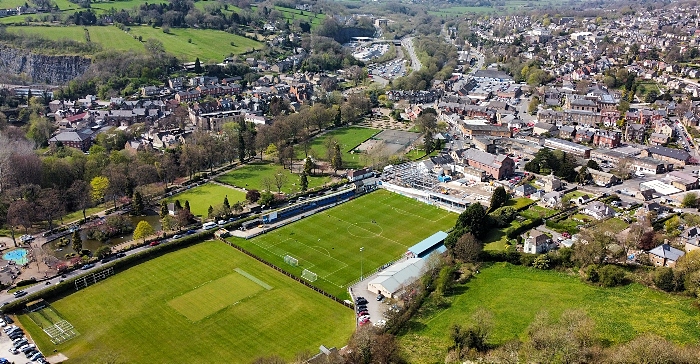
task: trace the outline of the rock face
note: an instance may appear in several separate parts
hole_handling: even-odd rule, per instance
[[[52,84],[63,84],[81,75],[88,70],[91,63],[90,59],[79,56],[58,56],[38,54],[26,50],[10,47],[0,44],[0,73],[15,75],[25,74],[32,82]]]

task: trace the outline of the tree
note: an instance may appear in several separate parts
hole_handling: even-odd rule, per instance
[[[455,269],[454,266],[446,265],[442,267],[439,273],[435,284],[436,288],[436,293],[440,296],[445,296],[451,289],[454,283],[454,273]]]
[[[429,130],[425,132],[424,139],[424,148],[426,155],[430,154],[435,148],[435,143],[432,131]]]
[[[77,253],[79,253],[82,249],[82,240],[80,234],[80,232],[76,229],[72,234],[71,238],[71,242],[73,250]]]
[[[228,199],[227,195],[226,195],[223,201],[223,208],[224,210],[227,214],[230,213],[231,209],[231,206]]]
[[[311,175],[314,167],[314,164],[311,158],[309,157],[308,156],[305,160],[304,166],[303,170],[306,175]]]
[[[698,196],[695,192],[691,192],[685,194],[682,200],[682,206],[688,208],[692,208],[697,207],[698,203]]]
[[[303,192],[307,191],[308,187],[308,178],[306,172],[302,172],[300,178],[300,188],[302,192]]]
[[[135,215],[139,216],[143,214],[144,208],[144,202],[142,196],[140,192],[136,191],[133,196],[132,203],[132,213]]]
[[[590,180],[591,176],[587,169],[587,166],[582,166],[579,171],[576,177],[576,182],[581,185],[584,185]]]
[[[110,255],[111,253],[111,247],[107,246],[100,246],[95,252],[94,254],[100,259],[104,258]]]
[[[528,113],[532,115],[536,114],[538,110],[540,104],[540,100],[538,96],[533,96],[528,106]]]
[[[188,200],[185,201],[184,209],[188,211],[191,211],[190,204]]]
[[[492,212],[499,208],[503,206],[508,202],[509,196],[504,187],[498,186],[494,191],[491,197],[490,203],[489,212]]]
[[[647,251],[652,249],[656,246],[655,235],[656,235],[654,231],[648,231],[644,233],[641,236],[637,245],[637,248]]]
[[[180,210],[175,217],[176,221],[176,224],[178,228],[179,229],[183,228],[187,226],[193,221],[194,217],[192,213],[191,213],[189,209],[185,208],[185,209]]]
[[[657,267],[653,274],[653,282],[658,288],[668,292],[673,292],[676,288],[673,269],[666,267]]]
[[[87,220],[86,214],[86,210],[91,204],[92,200],[91,196],[90,185],[86,181],[82,180],[75,180],[71,185],[67,192],[67,194],[72,201],[74,207],[82,210],[84,220]]]
[[[334,147],[334,151],[333,156],[331,160],[331,164],[335,172],[336,172],[340,169],[342,169],[343,164],[341,151],[340,149],[340,145],[336,143]]]
[[[208,208],[207,213],[207,217],[209,218],[213,218],[214,216],[214,210],[213,206],[210,205]]]
[[[599,165],[595,160],[591,159],[590,158],[587,162],[586,167],[589,169],[597,170],[600,171],[601,169]]]
[[[262,193],[261,192],[258,202],[259,205],[264,206],[270,206],[274,200],[274,196],[270,191],[266,191]]]
[[[475,262],[478,260],[479,256],[483,249],[482,243],[478,241],[472,233],[468,232],[458,238],[452,249],[452,255],[457,259],[461,260],[465,262]]]
[[[159,215],[161,219],[169,215],[168,204],[169,203],[165,200],[162,200],[160,204],[160,210]]]
[[[199,58],[197,57],[195,61],[194,68],[194,72],[197,73],[201,73],[202,71],[201,63]]]
[[[133,233],[133,237],[135,240],[142,239],[145,244],[145,239],[149,236],[154,234],[155,232],[154,228],[146,221],[140,221],[137,225]]]
[[[288,178],[287,174],[284,172],[279,172],[273,176],[274,180],[275,187],[277,188],[279,194],[280,192],[281,194],[281,189],[284,185],[287,182]]]
[[[106,177],[102,176],[97,176],[92,179],[90,183],[91,189],[91,194],[93,201],[100,203],[105,198],[105,194],[110,185],[109,181]]]
[[[251,189],[246,192],[246,200],[250,202],[250,203],[254,203],[258,201],[260,198],[260,193],[259,191],[255,189]]]
[[[169,215],[165,215],[164,217],[160,219],[161,223],[161,230],[164,231],[168,231],[175,230],[173,229],[177,226],[177,222],[176,219]]]
[[[623,269],[615,265],[608,264],[599,269],[598,273],[600,278],[599,281],[603,287],[613,287],[621,285],[625,282],[625,273]]]

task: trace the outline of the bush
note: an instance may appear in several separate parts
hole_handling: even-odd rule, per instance
[[[537,256],[532,254],[527,254],[523,253],[520,257],[520,264],[524,266],[532,266]]]
[[[585,279],[590,282],[595,283],[599,282],[600,278],[600,276],[598,270],[598,266],[595,265],[591,265],[586,268],[584,272],[585,274]]]
[[[600,282],[603,287],[613,287],[625,284],[625,271],[621,268],[615,265],[606,265],[599,270]]]
[[[658,288],[668,292],[674,291],[676,288],[673,269],[666,267],[657,267],[653,273],[653,277],[652,278],[654,283]]]

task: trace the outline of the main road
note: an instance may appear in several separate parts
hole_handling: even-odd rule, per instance
[[[421,63],[417,56],[413,47],[413,37],[406,37],[401,40],[402,45],[407,51],[411,59],[412,66],[410,67],[415,71],[419,71],[422,67]]]

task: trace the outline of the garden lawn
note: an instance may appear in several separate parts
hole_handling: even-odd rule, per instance
[[[381,266],[402,257],[407,249],[440,230],[447,231],[456,221],[456,214],[383,190],[378,190],[285,226],[248,240],[233,237],[227,239],[265,260],[280,267],[300,277],[304,268],[317,274],[318,279],[312,284],[340,298],[347,298],[347,285],[360,278],[361,273],[367,276]],[[298,266],[289,265],[283,260],[286,254],[298,259]],[[364,252],[360,254],[360,247],[364,247]]]
[[[359,153],[351,155],[350,151],[379,132],[381,130],[359,127],[348,127],[333,130],[313,139],[311,143],[310,154],[316,158],[321,160],[328,161],[327,156],[327,152],[325,144],[327,139],[332,137],[336,139],[340,145],[342,154],[343,169],[356,169],[365,167],[365,162]],[[305,158],[304,152],[302,148],[298,147],[296,154],[297,159],[301,159]]]
[[[399,338],[409,363],[433,363],[444,357],[449,343],[449,328],[453,324],[469,325],[473,313],[479,308],[484,308],[494,314],[494,326],[490,343],[501,344],[515,337],[525,338],[527,329],[537,313],[546,310],[553,318],[559,318],[562,312],[568,309],[582,309],[596,322],[596,331],[599,338],[613,344],[628,341],[641,333],[653,333],[679,343],[695,343],[700,333],[698,319],[698,309],[694,307],[692,299],[656,291],[638,284],[615,288],[602,288],[581,282],[578,278],[560,273],[498,263],[490,267],[485,268],[468,283],[455,289],[459,293],[449,298],[451,305],[447,309],[427,314],[421,314],[413,320],[412,329]]]
[[[556,210],[536,205],[533,205],[528,208],[519,212],[519,215],[529,219],[546,218],[555,214],[559,211]]]
[[[221,242],[205,242],[154,259],[131,268],[50,304],[79,332],[79,336],[59,345],[53,345],[46,334],[26,316],[19,316],[20,321],[44,353],[59,351],[69,357],[73,364],[104,362],[105,358],[116,358],[123,363],[251,363],[258,357],[276,355],[289,361],[302,351],[316,353],[320,345],[343,347],[354,329],[354,312]],[[183,305],[190,292],[211,291],[196,297],[197,307],[201,307],[209,313],[205,318]],[[237,285],[244,281],[245,289],[237,293]],[[262,287],[255,280],[272,287],[268,290]]]
[[[531,199],[526,197],[519,197],[517,198],[513,198],[509,199],[505,206],[507,206],[514,207],[516,210],[532,204],[535,202]]]
[[[282,188],[282,192],[289,194],[299,192],[300,190],[300,175],[291,172],[281,166],[270,164],[249,164],[231,171],[217,178],[218,182],[246,189],[253,189],[264,190],[263,185],[263,179],[268,178],[273,182],[271,187],[273,191],[278,191],[274,183],[274,178],[276,174],[281,173],[285,175],[287,179]],[[323,185],[331,181],[331,178],[327,176],[309,176],[308,179],[309,184],[308,189],[312,189]]]
[[[233,205],[236,201],[245,201],[245,193],[236,189],[212,183],[207,183],[200,186],[192,188],[176,195],[174,195],[166,199],[169,202],[173,202],[178,199],[183,207],[185,205],[185,201],[189,201],[191,213],[196,216],[207,218],[209,206],[215,207],[218,205],[222,205],[225,197],[228,196],[229,205]]]

